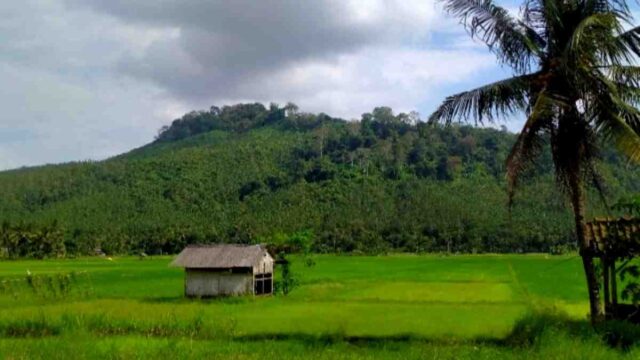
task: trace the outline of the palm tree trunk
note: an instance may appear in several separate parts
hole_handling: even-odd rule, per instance
[[[580,253],[586,278],[590,304],[590,312],[591,322],[594,324],[602,319],[602,312],[600,300],[599,284],[592,255],[589,253],[590,251],[588,240],[586,236],[584,218],[584,196],[582,182],[576,175],[571,180],[571,198],[577,237],[580,248]]]
[[[590,314],[591,322],[594,324],[598,322],[602,319],[603,315],[600,303],[600,297],[598,281],[592,257],[583,254],[582,257],[583,266],[585,273],[588,288],[590,304]]]

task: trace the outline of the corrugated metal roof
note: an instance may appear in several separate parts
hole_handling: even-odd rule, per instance
[[[260,245],[251,245],[224,244],[220,245],[190,245],[181,252],[171,264],[171,266],[190,268],[213,268],[217,269],[224,268],[252,267],[258,264],[264,256],[270,256],[266,250]]]

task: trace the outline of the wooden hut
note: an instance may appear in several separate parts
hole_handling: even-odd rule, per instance
[[[190,245],[180,253],[171,265],[185,268],[185,295],[189,297],[205,297],[228,296],[251,294],[258,295],[273,293],[273,275],[274,261],[265,248],[259,245],[239,245],[225,244],[223,245]]]
[[[589,242],[589,250],[583,255],[600,258],[602,267],[602,290],[604,294],[604,307],[606,318],[627,318],[640,323],[640,308],[634,305],[622,304],[618,302],[619,290],[617,284],[618,273],[634,258],[640,256],[640,218],[623,217],[621,218],[597,218],[586,224],[586,235]],[[618,267],[617,262],[623,262]]]

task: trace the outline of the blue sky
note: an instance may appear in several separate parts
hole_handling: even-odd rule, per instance
[[[470,40],[455,20],[446,16],[435,2],[428,0],[260,0],[213,1],[185,0],[23,0],[0,2],[0,107],[0,169],[70,161],[104,159],[150,142],[159,128],[190,110],[247,101],[286,103],[291,100],[304,111],[321,112],[353,120],[376,106],[391,106],[397,111],[418,110],[425,118],[447,95],[508,76],[510,72],[499,67],[484,46]],[[505,125],[515,131],[522,121],[514,118]],[[501,2],[506,6],[517,8],[513,3]]]

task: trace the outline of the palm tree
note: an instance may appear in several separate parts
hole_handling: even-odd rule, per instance
[[[445,10],[459,19],[471,36],[484,42],[497,57],[500,63],[513,69],[513,77],[448,97],[430,117],[430,122],[474,121],[478,124],[525,113],[526,121],[507,159],[506,168],[510,203],[521,176],[535,161],[545,146],[549,145],[554,163],[556,181],[570,201],[589,294],[591,318],[594,322],[601,318],[598,281],[585,230],[585,185],[595,184],[598,190],[599,180],[593,164],[598,156],[599,145],[608,141],[614,144],[633,161],[640,160],[640,113],[635,106],[640,98],[640,67],[634,66],[635,57],[640,55],[640,27],[631,27],[632,16],[625,0],[528,0],[522,5],[519,16],[515,17],[491,0],[442,0]]]

